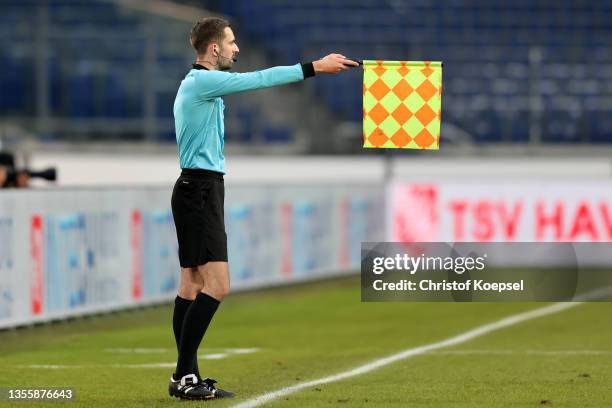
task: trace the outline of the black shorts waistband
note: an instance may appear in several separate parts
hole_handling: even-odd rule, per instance
[[[211,178],[217,179],[223,181],[224,177],[224,174],[219,172],[209,170],[201,169],[182,169],[181,176],[185,176],[204,179]]]

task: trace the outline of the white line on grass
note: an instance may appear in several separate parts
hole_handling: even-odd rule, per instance
[[[175,352],[175,349],[161,348],[107,348],[103,351],[111,353],[129,354],[138,353],[147,354]],[[214,359],[217,358],[222,358],[224,357],[229,354],[246,354],[253,353],[259,351],[259,348],[207,348],[207,350],[219,350],[222,352],[208,355],[208,358]],[[222,355],[222,357],[217,356]],[[206,356],[203,358],[207,358]]]
[[[56,369],[75,368],[83,368],[83,366],[81,365],[68,366],[64,365],[60,365],[40,364],[35,364],[31,365],[21,365],[17,367],[24,368],[47,369]]]
[[[138,353],[148,354],[153,353],[165,353],[170,351],[170,349],[164,348],[108,348],[103,351],[114,353],[123,353],[127,354]]]
[[[602,355],[612,355],[612,351],[606,350],[492,350],[465,349],[461,350],[443,350],[426,352],[429,355],[526,355],[549,356],[559,357],[560,356],[586,356],[593,355],[597,356]]]
[[[214,353],[205,355],[204,356],[200,358],[207,359],[211,359],[213,360],[226,358],[228,354],[224,353]]]
[[[225,358],[229,356],[238,354],[243,355],[257,352],[260,348],[225,348],[223,353],[211,353],[197,356],[199,360],[216,360]],[[62,365],[40,364],[34,364],[30,365],[20,365],[21,368],[46,369],[56,369],[91,368],[96,368],[105,367],[109,365],[92,365],[88,366],[78,365]],[[117,368],[172,368],[176,366],[176,362],[164,362],[160,363],[130,364],[113,364],[110,366]],[[159,348],[136,348],[132,349],[126,348],[110,348],[104,350],[108,352],[119,353],[158,353],[170,351],[169,349]]]
[[[506,350],[462,349],[464,350],[435,350],[422,353],[429,355],[491,355],[526,355],[549,356],[555,357],[564,356],[591,356],[612,355],[612,351],[606,350]],[[32,365],[20,365],[19,368],[50,369],[101,368],[109,366],[107,365],[91,365],[87,366],[81,365],[52,365],[34,364]],[[126,364],[113,364],[109,367],[118,368],[175,368],[176,362],[166,362],[164,363]],[[217,355],[212,354],[203,356],[204,359],[218,359]]]
[[[229,348],[231,349],[227,349],[227,351],[232,353],[239,354],[246,354],[253,353],[259,351],[259,348]]]
[[[169,362],[167,363],[156,363],[134,364],[113,364],[112,367],[117,368],[175,368],[176,366],[176,362]]]
[[[581,302],[557,303],[544,307],[510,316],[491,323],[480,326],[466,332],[441,341],[413,348],[385,357],[378,359],[350,370],[333,375],[310,381],[300,383],[258,396],[233,406],[233,408],[253,408],[269,402],[280,397],[288,395],[310,387],[334,382],[367,373],[398,361],[402,360],[434,350],[460,344],[492,332],[515,325],[522,322],[557,313],[578,306]]]

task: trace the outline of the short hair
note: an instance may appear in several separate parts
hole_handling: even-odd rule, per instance
[[[198,21],[193,25],[190,36],[191,44],[198,54],[205,54],[208,45],[214,42],[221,42],[225,35],[225,28],[227,27],[231,28],[230,22],[224,19],[216,17],[207,17]]]

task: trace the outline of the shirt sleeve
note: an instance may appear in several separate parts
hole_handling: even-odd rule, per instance
[[[244,73],[233,73],[221,71],[201,71],[197,82],[199,96],[206,99],[228,95],[241,92],[266,88],[297,82],[305,79],[306,74],[301,64],[297,64],[292,66],[278,66],[259,71]]]

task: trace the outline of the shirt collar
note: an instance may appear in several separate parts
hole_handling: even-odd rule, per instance
[[[205,69],[203,70],[207,70],[209,69],[204,66],[200,64],[194,63],[193,65],[192,63],[192,68],[195,69],[200,70]]]

